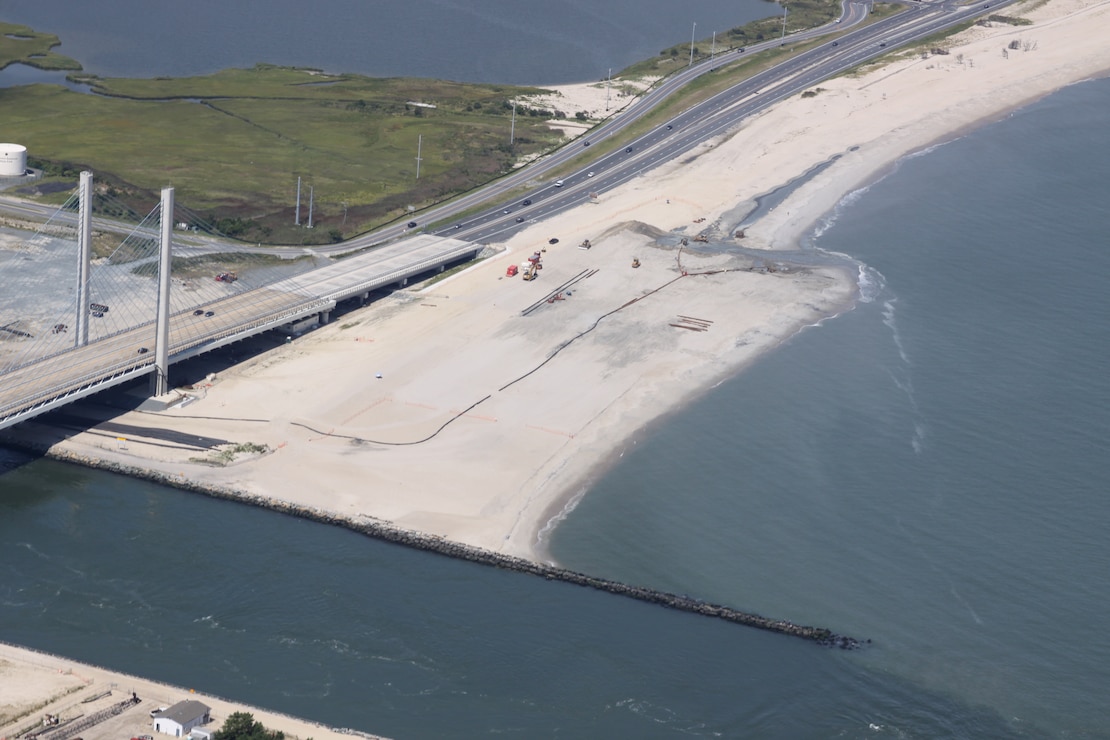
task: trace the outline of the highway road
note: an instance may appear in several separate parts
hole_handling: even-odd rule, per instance
[[[429,233],[482,242],[505,238],[510,231],[580,204],[592,192],[604,192],[723,133],[750,116],[802,90],[888,52],[1016,1],[964,4],[944,0],[929,2],[904,0],[904,11],[866,25],[872,2],[845,0],[840,18],[831,23],[736,50],[726,50],[671,75],[624,112],[604,122],[575,141],[521,169],[443,205],[433,207],[412,216],[423,232],[430,225],[447,224]],[[635,139],[624,139],[624,133],[690,81],[706,74],[726,73],[729,66],[760,52],[781,47],[791,48],[827,36],[827,42],[794,54],[772,68],[744,80]],[[258,247],[202,235],[174,232],[181,256],[213,251],[256,252],[291,257],[306,253],[303,247]],[[314,253],[333,256],[372,247],[412,234],[404,224],[398,223],[338,244],[313,246]],[[52,207],[0,197],[0,210],[41,220],[53,213]],[[527,187],[576,162],[582,166],[563,177],[561,188],[552,180],[530,191]],[[136,227],[96,218],[97,228],[128,233]],[[591,156],[591,146],[612,141],[622,144],[603,157]],[[461,214],[490,203],[489,209],[453,222]],[[54,219],[66,219],[69,214],[57,214]]]
[[[479,241],[500,239],[523,224],[516,219],[533,222],[580,204],[593,192],[605,192],[739,125],[742,120],[816,84],[884,54],[1013,2],[1015,0],[971,5],[911,2],[903,12],[851,30],[845,27],[859,22],[866,10],[863,4],[848,3],[842,21],[786,38],[787,47],[831,33],[829,40],[792,56],[772,68],[747,79],[667,121],[637,139],[622,141],[623,147],[563,177],[561,188],[550,182],[511,203],[499,203],[484,213],[469,218],[459,229],[440,229],[439,234],[454,233],[461,238]],[[505,194],[586,152],[585,141],[595,144],[616,136],[660,102],[651,100],[663,87],[619,119],[599,127],[543,164],[498,182]],[[683,81],[720,70],[727,62],[718,56],[681,75]],[[779,39],[745,49],[747,55],[784,44]],[[451,208],[433,210],[424,218],[437,220],[451,216]]]

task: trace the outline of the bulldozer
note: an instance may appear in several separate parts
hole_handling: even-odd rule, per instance
[[[522,276],[524,281],[530,281],[534,280],[537,276],[538,263],[530,263],[528,267],[524,271]]]

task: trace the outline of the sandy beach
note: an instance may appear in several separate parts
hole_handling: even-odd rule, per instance
[[[106,740],[153,735],[151,710],[170,706],[181,701],[198,701],[209,707],[211,720],[204,728],[215,732],[232,712],[249,712],[268,729],[282,731],[290,738],[328,740],[374,737],[363,733],[340,732],[326,726],[211,696],[187,688],[177,687],[110,671],[56,656],[0,642],[0,738],[12,738],[23,735],[28,731],[43,731],[42,720],[47,713],[56,716],[61,724],[82,721],[125,701],[134,694],[140,701],[114,716],[79,731],[84,740]]]
[[[515,233],[493,258],[432,285],[398,292],[295,341],[228,369],[193,394],[196,401],[159,413],[130,413],[116,420],[140,428],[173,430],[267,447],[265,454],[239,454],[227,465],[206,464],[204,452],[156,444],[140,432],[129,436],[125,450],[113,435],[87,431],[57,444],[60,449],[321,509],[354,519],[369,517],[511,555],[543,559],[543,531],[646,427],[799,332],[850,308],[857,296],[856,267],[810,267],[783,258],[848,194],[875,181],[901,157],[938,143],[1062,87],[1110,71],[1110,1],[1051,0],[1008,7],[1003,13],[1032,20],[1032,25],[978,25],[942,43],[943,54],[899,50],[855,74],[821,83],[810,97],[795,97],[746,122],[739,129],[641,177],[574,210]],[[738,238],[735,231],[757,198],[829,161],[833,162]],[[594,84],[559,88],[567,110],[596,110],[606,88]],[[506,277],[506,270],[541,249],[544,266],[535,282]],[[712,249],[698,251],[700,234]]]

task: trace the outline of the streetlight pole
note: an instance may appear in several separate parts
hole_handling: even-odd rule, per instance
[[[420,167],[422,159],[421,155],[422,143],[422,133],[418,137],[418,149],[416,159],[416,179],[419,179],[420,173]]]
[[[611,68],[609,68],[608,73],[607,83],[606,90],[606,111],[609,111],[610,90],[611,84]]]
[[[783,21],[781,42],[780,45],[784,43],[786,24],[787,16],[787,6],[784,1],[783,5],[784,11],[784,16]]]
[[[694,53],[694,41],[696,30],[696,22],[694,22],[692,32],[691,38],[690,57],[689,66],[692,66]]]

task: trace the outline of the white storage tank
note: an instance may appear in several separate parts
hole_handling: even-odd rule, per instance
[[[0,177],[11,177],[22,176],[25,174],[27,165],[27,148],[21,145],[6,143],[0,143]]]

